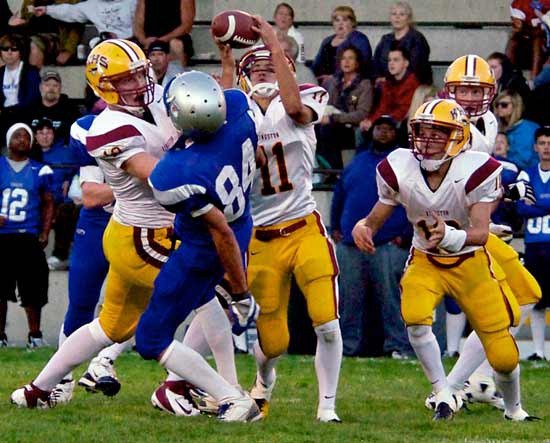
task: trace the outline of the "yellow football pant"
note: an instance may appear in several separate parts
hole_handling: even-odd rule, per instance
[[[170,238],[171,228],[151,229],[125,226],[111,219],[103,236],[103,246],[105,255],[109,263],[109,269],[106,280],[105,298],[99,317],[100,325],[108,337],[115,342],[123,342],[133,336],[140,316],[147,306],[152,293],[154,282],[163,263],[167,261],[172,246],[172,242]]]
[[[511,372],[519,362],[519,353],[515,342],[508,329],[519,322],[520,312],[518,303],[507,283],[502,270],[485,249],[481,248],[463,261],[455,257],[438,257],[430,256],[414,248],[401,281],[402,291],[401,310],[406,325],[431,325],[433,320],[433,311],[445,294],[452,296],[466,315],[473,328],[477,333],[483,345],[490,364],[496,371],[506,373]]]
[[[298,285],[306,300],[308,312],[314,327],[338,318],[338,299],[337,284],[338,268],[333,246],[327,235],[318,213],[315,212],[301,219],[296,219],[272,226],[267,229],[280,229],[305,219],[306,225],[287,236],[265,241],[258,240],[255,236],[257,229],[255,229],[249,248],[248,279],[250,289],[261,309],[257,324],[258,334],[262,350],[266,356],[272,358],[280,355],[287,350],[289,342],[287,315],[292,276],[294,276]]]

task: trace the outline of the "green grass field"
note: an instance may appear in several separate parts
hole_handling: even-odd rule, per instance
[[[528,423],[512,423],[504,420],[500,412],[484,405],[472,405],[469,412],[464,410],[451,422],[437,423],[431,422],[431,413],[423,407],[423,401],[430,388],[417,361],[395,361],[388,359],[345,359],[342,368],[338,405],[338,412],[344,424],[318,424],[314,419],[316,408],[316,384],[312,357],[288,356],[279,363],[278,381],[269,419],[263,422],[251,424],[223,424],[210,417],[178,418],[161,413],[150,406],[149,397],[165,374],[156,362],[146,362],[134,353],[125,354],[116,362],[122,385],[122,391],[112,399],[99,394],[89,394],[78,387],[71,404],[48,410],[19,410],[8,402],[12,390],[28,382],[35,376],[52,353],[51,349],[32,352],[16,349],[1,349],[0,354],[0,442],[161,442],[184,441],[219,442],[381,442],[477,442],[550,441],[550,363],[522,363],[522,383],[525,408],[532,414],[543,417],[544,421]],[[240,380],[248,388],[255,376],[252,357],[240,355],[237,360]],[[74,373],[78,375],[86,368],[82,366]]]

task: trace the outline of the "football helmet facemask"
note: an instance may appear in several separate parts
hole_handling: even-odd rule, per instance
[[[150,63],[141,48],[133,42],[122,39],[108,39],[95,46],[88,56],[86,64],[86,80],[96,95],[102,99],[108,104],[120,106],[130,111],[140,110],[152,102],[154,98],[154,83],[151,73]]]
[[[468,113],[469,117],[478,117],[484,114],[488,111],[495,94],[496,86],[496,82],[492,70],[487,62],[479,56],[475,55],[465,55],[455,60],[448,68],[444,80],[446,94],[451,98],[457,101],[463,108]],[[458,86],[471,87],[481,87],[483,91],[482,96],[478,99],[457,99],[456,94],[456,90]]]
[[[452,100],[435,99],[420,106],[410,121],[411,129],[411,141],[413,153],[420,163],[421,168],[427,171],[437,171],[443,163],[452,159],[469,147],[470,133],[469,119],[462,107]],[[446,139],[436,137],[430,128],[437,130],[446,134]],[[433,151],[440,144],[442,149]]]
[[[266,98],[271,97],[279,91],[277,80],[272,83],[268,82],[264,82],[253,85],[251,79],[251,72],[256,62],[261,61],[271,62],[271,53],[266,46],[258,46],[245,53],[241,58],[237,67],[237,80],[241,89],[251,97],[253,94]],[[289,57],[285,55],[287,62],[292,73],[296,74],[295,64]],[[266,66],[265,70],[269,70],[269,66]]]

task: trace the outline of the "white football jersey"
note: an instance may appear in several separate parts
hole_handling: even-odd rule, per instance
[[[446,175],[437,190],[431,190],[412,151],[407,149],[397,149],[377,165],[377,180],[379,199],[382,203],[395,206],[401,204],[405,207],[408,219],[414,227],[413,246],[426,253],[436,255],[459,255],[476,250],[480,246],[466,246],[459,252],[450,254],[442,250],[427,250],[426,227],[434,223],[433,213],[440,215],[449,225],[459,229],[466,229],[470,226],[469,207],[478,202],[492,202],[500,198],[500,175],[502,168],[501,164],[486,153],[466,151],[454,158]]]
[[[498,123],[496,117],[491,111],[488,111],[479,117],[473,117],[470,122],[471,138],[471,150],[480,152],[484,152],[492,156],[493,153],[495,142],[498,131]],[[476,126],[481,119],[482,123],[480,125],[483,130],[482,131]]]
[[[147,182],[131,175],[122,168],[124,162],[138,153],[146,152],[159,160],[178,138],[178,133],[167,114],[162,100],[163,88],[155,84],[155,99],[148,107],[156,124],[154,124],[128,113],[107,108],[98,115],[89,130],[86,142],[87,150],[97,161],[105,176],[106,181],[112,188],[116,201],[113,217],[118,222],[124,225],[148,228],[158,228],[171,226],[174,216],[163,208],[155,199],[152,191]]]
[[[280,97],[274,97],[264,114],[257,104],[252,101],[251,108],[254,112],[258,134],[258,148],[263,150],[267,158],[267,165],[256,170],[251,197],[252,214],[255,226],[268,226],[308,215],[314,211],[316,206],[312,193],[312,174],[315,160],[316,138],[313,125],[322,118],[328,99],[328,94],[325,89],[312,85],[300,85],[300,93],[303,104],[309,107],[316,113],[317,119],[308,125],[298,125],[287,115]]]

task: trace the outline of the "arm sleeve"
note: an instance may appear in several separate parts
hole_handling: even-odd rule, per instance
[[[115,129],[105,134],[94,136],[88,136],[86,141],[87,149],[90,155],[95,158],[99,158],[112,164],[119,169],[125,161],[137,154],[142,152],[146,152],[146,143],[145,138],[141,135],[137,129],[130,125],[126,125]]]
[[[315,113],[316,117],[310,124],[315,124],[319,122],[323,116],[329,97],[327,92],[324,88],[317,86],[309,84],[300,85],[300,94],[302,101],[302,103],[312,109]]]
[[[80,177],[79,181],[81,186],[84,182],[89,182],[101,184],[105,182],[103,173],[100,167],[96,166],[90,166],[84,166],[80,168]]]
[[[498,164],[498,166],[496,166],[491,163],[493,170],[478,180],[480,183],[471,189],[468,189],[468,185],[472,183],[472,180],[476,181],[475,175],[478,171],[482,170],[483,166],[474,172],[466,184],[466,200],[468,205],[470,206],[476,203],[486,203],[495,201],[501,199],[501,182],[500,175],[503,167],[495,159],[490,159],[490,162],[494,162]]]
[[[399,206],[398,193],[399,195],[397,180],[393,169],[387,159],[383,159],[376,167],[376,178],[379,200],[381,202],[388,205],[395,206]]]
[[[47,14],[56,19],[61,21],[70,22],[77,22],[84,23],[90,20],[85,11],[86,4],[83,1],[82,3],[72,4],[61,4],[51,5],[47,6]]]
[[[49,166],[45,165],[40,169],[38,174],[39,182],[39,188],[41,192],[49,193],[53,193],[53,185],[52,181],[53,177],[53,170]]]

